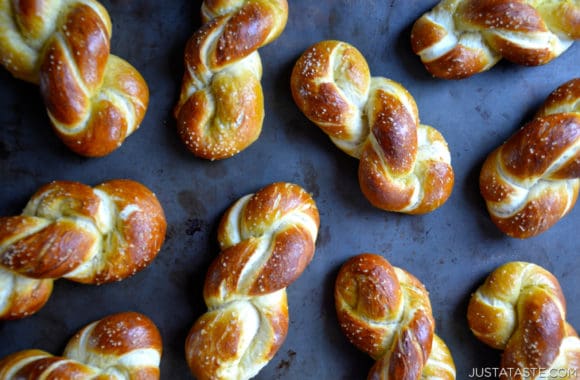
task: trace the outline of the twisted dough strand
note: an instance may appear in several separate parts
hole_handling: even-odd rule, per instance
[[[21,318],[36,312],[47,302],[52,290],[52,283],[55,279],[64,278],[85,284],[100,284],[124,279],[144,268],[157,256],[165,237],[166,223],[163,210],[154,194],[141,184],[127,180],[112,180],[93,188],[76,182],[56,181],[42,187],[34,194],[20,216],[0,218],[0,309],[0,319],[10,319]]]
[[[222,251],[209,268],[204,285],[204,298],[209,310],[196,321],[189,334],[186,344],[186,356],[193,374],[199,379],[248,379],[256,375],[276,353],[285,339],[288,329],[288,307],[285,289],[299,277],[313,257],[319,222],[319,214],[313,199],[299,186],[286,183],[275,183],[240,199],[225,213],[219,226],[218,237]]]
[[[427,291],[421,282],[404,270],[391,266],[389,262],[379,255],[369,254],[361,254],[350,259],[341,267],[335,285],[335,300],[338,317],[341,328],[349,340],[359,349],[367,353],[377,361],[369,372],[368,379],[400,380],[437,379],[455,379],[455,367],[450,353],[444,342],[434,334],[435,324]]]
[[[539,369],[543,369],[544,374],[560,369],[573,371],[557,371],[562,375],[568,373],[571,379],[576,379],[576,375],[580,369],[580,340],[573,329],[566,321],[566,303],[560,286],[556,278],[544,268],[534,264],[522,262],[511,262],[501,266],[491,273],[482,286],[473,294],[468,307],[467,316],[470,328],[477,338],[494,348],[503,350],[502,367],[512,369],[507,373],[523,373],[527,369],[537,369],[529,379],[539,379],[541,374]]]
[[[359,51],[349,44],[338,41],[322,41],[307,49],[297,62],[292,73],[291,82],[292,94],[297,105],[308,118],[322,129],[341,150],[360,160],[358,175],[362,192],[373,205],[384,210],[416,214],[430,212],[442,205],[450,196],[454,180],[454,175],[447,143],[441,134],[433,128],[419,123],[417,106],[412,96],[400,84],[382,77],[371,78],[367,62]]]
[[[287,0],[207,0],[202,3],[202,13],[204,24],[188,41],[185,51],[185,70],[179,102],[174,109],[179,135],[189,150],[199,157],[213,160],[231,157],[250,146],[260,135],[264,116],[263,95],[260,81],[262,73],[262,65],[257,49],[275,40],[282,32],[286,24],[288,15]]]
[[[549,96],[534,119],[525,125],[502,145],[492,152],[485,161],[480,174],[480,189],[491,217],[500,230],[512,237],[527,238],[535,236],[549,229],[573,208],[577,199],[580,186],[580,78],[576,78],[562,85]]]
[[[576,1],[562,0],[443,0],[434,8],[420,17],[414,24],[411,35],[411,44],[414,52],[419,55],[427,70],[434,76],[446,79],[462,79],[489,69],[503,57],[517,64],[532,66],[546,64],[563,53],[580,37],[580,7]]]
[[[151,380],[160,379],[159,366],[162,350],[161,337],[157,328],[152,321],[143,315],[132,312],[126,312],[109,316],[90,324],[77,332],[67,345],[62,357],[54,356],[44,351],[32,349],[15,353],[6,357],[0,361],[0,378],[4,380],[29,379],[76,379],[80,380],[101,379],[124,379],[129,380],[136,379]]]

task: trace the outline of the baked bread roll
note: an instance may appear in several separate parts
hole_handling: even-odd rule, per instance
[[[506,374],[513,374],[507,379],[545,379],[547,375],[555,376],[559,379],[576,379],[580,371],[580,340],[573,329],[566,321],[566,302],[557,279],[545,269],[535,264],[523,262],[511,262],[501,266],[491,273],[482,286],[472,295],[468,308],[467,317],[470,328],[478,339],[496,349],[503,350],[501,366]],[[518,374],[527,374],[518,378]]]
[[[240,152],[256,141],[261,132],[264,115],[263,94],[260,81],[262,74],[262,64],[257,49],[275,40],[285,28],[288,16],[288,5],[286,0],[205,0],[202,5],[202,17],[204,24],[189,40],[185,49],[185,71],[179,100],[174,110],[179,135],[189,150],[199,157],[212,160],[228,158]]]
[[[580,36],[580,5],[577,1],[561,0],[544,0],[534,1],[512,0],[443,0],[434,8],[420,17],[414,24],[411,34],[411,43],[413,51],[420,57],[427,70],[436,77],[447,79],[462,79],[489,69],[503,58],[520,65],[533,66],[546,64],[566,51]]]
[[[52,291],[53,281],[62,278],[86,284],[100,284],[125,279],[146,267],[157,255],[165,238],[166,222],[163,210],[155,195],[143,185],[129,180],[112,180],[93,188],[76,182],[56,181],[42,187],[33,195],[20,216],[0,217],[0,319],[18,319],[37,312],[47,301]]]
[[[189,334],[186,343],[186,357],[192,372],[197,379],[248,379],[254,377],[274,356],[286,338],[289,321],[286,288],[298,278],[313,257],[319,224],[319,215],[314,200],[299,186],[287,183],[274,183],[255,193],[243,197],[227,210],[218,228],[218,238],[222,251],[210,266],[205,281],[203,293],[205,302],[209,310],[196,321]]]
[[[24,0],[18,1],[0,0],[0,63],[16,77],[39,85],[54,131],[63,142],[76,153],[86,156],[104,156],[117,149],[130,134],[138,128],[145,114],[149,100],[149,91],[144,79],[135,68],[122,59],[110,54],[111,21],[105,8],[95,0]]]
[[[449,149],[443,136],[434,128],[419,123],[417,106],[412,96],[400,84],[382,77],[371,78],[366,60],[356,48],[344,42],[336,41],[322,41],[307,49],[295,64],[291,78],[291,87],[294,100],[301,111],[327,134],[338,147],[348,154],[360,160],[358,175],[361,190],[370,203],[383,210],[415,214],[427,213],[441,206],[451,194],[454,178]]]
[[[408,272],[393,266],[381,256],[367,253],[356,256],[348,260],[340,269],[335,286],[335,301],[338,318],[341,328],[351,343],[377,361],[370,371],[368,379],[396,380],[405,379],[429,379],[450,380],[455,379],[456,370],[452,357],[445,343],[434,333],[435,325],[428,293],[423,284]]]
[[[562,85],[549,96],[533,120],[526,124],[503,144],[489,155],[483,165],[480,175],[480,189],[493,222],[507,235],[518,238],[527,238],[535,236],[549,229],[572,209],[578,196],[580,181],[580,78],[576,78]]]
[[[66,347],[62,356],[54,356],[41,350],[31,349],[15,353],[6,357],[0,361],[0,379],[6,380],[27,379],[75,379],[79,380],[102,379],[120,379],[131,380],[135,379],[154,380],[160,377],[159,366],[162,350],[162,342],[160,334],[154,323],[143,315],[133,312],[125,312],[106,317],[88,325],[75,334]]]

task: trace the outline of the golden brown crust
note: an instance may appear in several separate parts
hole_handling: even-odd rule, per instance
[[[218,1],[204,1],[202,5],[204,24],[189,40],[186,46],[184,58],[186,68],[183,78],[180,99],[174,109],[179,135],[188,149],[198,157],[214,160],[228,158],[245,149],[260,136],[264,115],[263,96],[260,80],[262,72],[261,62],[257,50],[277,38],[285,27],[288,15],[288,5],[286,0],[268,0],[242,1],[220,0]]]
[[[19,319],[35,313],[45,305],[51,295],[53,288],[53,280],[39,280],[26,278],[21,276],[15,279],[11,272],[7,271],[0,266],[0,276],[11,278],[9,285],[10,291],[6,298],[1,300],[2,304],[0,315],[0,320],[8,320]]]
[[[351,258],[341,267],[335,283],[335,302],[338,318],[341,328],[351,343],[377,360],[369,372],[368,379],[417,379],[438,376],[443,379],[455,379],[455,367],[448,349],[441,339],[434,335],[435,324],[427,291],[420,281],[402,269],[393,267],[387,260],[378,255],[365,253]]]
[[[274,183],[253,194],[243,197],[228,209],[221,220],[218,230],[218,239],[223,250],[209,267],[204,286],[204,298],[209,310],[196,321],[188,336],[185,349],[188,363],[195,377],[201,379],[221,379],[232,378],[247,379],[256,375],[263,366],[272,358],[284,341],[288,330],[288,309],[285,289],[299,277],[313,257],[319,222],[319,214],[313,199],[299,186],[287,183]]]
[[[160,250],[165,238],[165,234],[167,226],[163,209],[154,193],[144,186],[134,181],[120,179],[108,181],[95,188],[109,195],[113,201],[120,217],[117,221],[118,235],[112,237],[110,242],[116,249],[110,251],[101,274],[94,279],[98,282],[106,282],[118,280],[132,275],[148,266]],[[127,215],[121,215],[124,209],[129,211]]]
[[[444,79],[463,79],[485,70],[488,63],[487,55],[481,53],[471,48],[464,46],[457,46],[445,54],[435,61],[428,62],[424,62],[425,67],[433,76]]]
[[[294,101],[307,118],[317,125],[332,138],[349,141],[353,144],[359,144],[361,138],[354,125],[361,120],[361,107],[368,95],[370,84],[370,72],[367,62],[359,51],[351,45],[337,41],[328,40],[319,42],[306,50],[301,56],[294,66],[291,77],[291,88]],[[356,156],[353,151],[345,151],[349,154]],[[324,82],[318,83],[320,78],[326,78]]]
[[[65,350],[65,354],[77,350],[77,346],[82,345],[87,345],[83,348],[88,352],[97,352],[109,355],[120,356],[131,351],[141,349],[153,349],[161,353],[162,347],[161,337],[156,327],[152,321],[143,315],[135,312],[124,312],[106,317],[94,324],[88,326],[76,333],[69,342]],[[88,338],[83,336],[89,332]]]
[[[142,314],[131,312],[125,312],[106,317],[99,321],[92,323],[81,330],[70,340],[62,357],[55,356],[43,351],[32,349],[18,352],[3,358],[0,362],[0,378],[5,379],[25,378],[29,379],[48,378],[84,379],[109,378],[111,368],[115,368],[128,379],[159,380],[159,363],[162,351],[162,345],[160,333],[154,323]]]
[[[574,79],[562,85],[550,95],[534,119],[526,124],[503,144],[489,155],[483,165],[480,175],[480,189],[492,219],[499,229],[510,236],[520,238],[527,238],[535,236],[549,229],[572,209],[577,199],[580,185],[580,153],[578,149],[580,142],[580,111],[577,104],[580,99],[580,79]]]
[[[157,255],[165,238],[166,224],[164,212],[155,195],[143,185],[129,180],[112,180],[93,188],[76,182],[56,181],[41,187],[31,198],[21,216],[0,218],[0,275],[5,276],[12,285],[12,290],[6,295],[7,299],[0,299],[0,318],[19,318],[35,312],[45,303],[52,289],[52,281],[62,277],[82,283],[99,284],[124,279],[145,268]]]
[[[362,192],[373,205],[384,210],[415,214],[430,212],[442,205],[450,196],[454,181],[454,176],[447,144],[442,135],[433,128],[419,123],[418,111],[414,99],[400,84],[381,77],[371,78],[366,60],[354,46],[339,41],[322,41],[307,49],[296,62],[291,77],[292,94],[295,102],[305,115],[325,132],[338,147],[348,154],[360,160],[358,177]]]
[[[107,155],[119,147],[122,143],[141,123],[149,102],[149,90],[143,78],[128,62],[110,54],[111,22],[105,9],[95,0],[81,2],[73,0],[64,1],[57,9],[51,1],[19,1],[17,3],[5,1],[0,6],[6,17],[0,28],[0,33],[11,37],[0,40],[0,53],[3,65],[16,77],[39,84],[53,128],[57,134],[69,148],[79,154],[91,157]]]
[[[492,272],[481,287],[473,294],[468,307],[467,317],[470,328],[477,338],[494,348],[503,350],[502,367],[520,371],[527,369],[571,369],[578,370],[580,366],[580,342],[573,329],[566,323],[566,303],[558,281],[551,273],[535,264],[520,262],[511,262],[501,266]]]
[[[547,1],[526,2],[518,0],[442,0],[436,7],[424,14],[415,22],[411,34],[411,45],[414,52],[419,55],[427,70],[436,77],[447,79],[462,79],[489,69],[502,57],[521,65],[534,66],[546,64],[564,52],[579,37],[578,28],[580,24],[580,6],[568,1],[553,2]]]
[[[438,335],[434,334],[433,339],[431,353],[421,375],[421,380],[428,380],[432,379],[443,380],[454,380],[456,375],[456,370],[454,362],[449,349],[443,340]]]
[[[335,301],[340,325],[347,338],[359,349],[377,359],[385,353],[386,348],[381,346],[385,339],[383,329],[374,329],[367,325],[367,321],[395,320],[399,319],[404,299],[399,282],[394,269],[388,262],[378,255],[364,254],[349,259],[341,268],[335,284]]]
[[[538,117],[564,112],[572,112],[576,113],[580,112],[578,104],[578,99],[580,99],[580,78],[574,78],[561,85],[548,96],[538,111],[536,115]]]

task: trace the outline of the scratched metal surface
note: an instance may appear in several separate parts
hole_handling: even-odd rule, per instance
[[[558,277],[568,299],[569,322],[580,328],[580,297],[577,235],[580,216],[578,207],[548,232],[525,242],[504,237],[491,223],[478,192],[478,172],[486,155],[530,118],[544,98],[561,83],[579,74],[580,44],[544,67],[524,68],[503,62],[488,72],[463,81],[445,81],[432,79],[409,49],[409,35],[412,22],[437,1],[329,1],[291,0],[288,28],[278,40],[261,50],[266,113],[262,135],[254,145],[234,158],[214,163],[193,158],[178,139],[171,111],[178,95],[183,68],[182,59],[185,40],[200,26],[199,1],[157,2],[159,1],[103,1],[113,20],[112,51],[134,64],[147,80],[151,91],[150,106],[142,126],[112,155],[98,159],[84,159],[69,152],[51,132],[37,87],[12,78],[3,68],[0,72],[0,215],[17,215],[39,185],[58,179],[74,180],[94,185],[111,178],[132,178],[154,189],[163,205],[168,219],[167,239],[158,257],[148,269],[123,282],[98,287],[78,285],[64,280],[57,281],[50,302],[37,314],[21,321],[0,322],[0,357],[24,348],[40,348],[58,354],[77,329],[108,314],[128,310],[142,311],[156,322],[163,336],[162,379],[191,379],[182,351],[186,334],[196,318],[205,310],[201,296],[204,273],[217,252],[216,228],[223,211],[237,198],[274,181],[292,181],[305,187],[316,198],[322,221],[315,258],[300,279],[288,289],[291,321],[288,338],[276,356],[260,373],[257,379],[363,379],[373,362],[347,342],[337,326],[332,291],[338,268],[347,258],[362,252],[377,252],[422,280],[430,292],[438,333],[446,340],[454,356],[459,379],[466,379],[473,368],[498,366],[499,354],[475,340],[466,325],[465,313],[469,295],[493,268],[510,260],[528,260],[546,267]],[[422,121],[438,128],[449,142],[457,180],[452,196],[442,208],[426,216],[408,216],[382,212],[370,206],[358,190],[356,161],[338,150],[323,133],[306,120],[293,103],[289,89],[291,67],[305,48],[321,39],[341,39],[358,47],[368,60],[373,75],[388,77],[402,83],[417,100]]]

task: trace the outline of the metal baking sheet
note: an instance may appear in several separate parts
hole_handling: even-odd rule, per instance
[[[465,316],[469,296],[492,269],[510,260],[527,260],[543,266],[557,275],[568,301],[568,321],[580,328],[580,296],[577,234],[580,226],[580,206],[541,236],[523,241],[505,237],[491,223],[478,189],[478,172],[487,154],[528,120],[549,93],[559,85],[579,74],[580,43],[550,64],[528,69],[503,62],[490,71],[462,81],[444,81],[431,78],[409,47],[410,28],[417,17],[435,5],[437,1],[404,1],[290,0],[290,20],[280,39],[261,49],[266,115],[261,138],[243,153],[224,161],[210,162],[192,157],[177,136],[172,110],[179,93],[183,68],[183,49],[188,38],[200,25],[200,1],[103,1],[113,20],[112,51],[135,65],[147,80],[151,93],[150,106],[140,129],[127,139],[121,148],[105,158],[87,159],[70,152],[51,131],[37,87],[12,78],[5,69],[0,69],[0,215],[18,215],[37,187],[56,179],[74,180],[93,185],[112,178],[132,178],[155,190],[168,216],[168,233],[162,251],[150,267],[124,282],[100,286],[81,285],[59,279],[48,304],[35,315],[19,321],[0,322],[0,357],[21,349],[38,348],[58,354],[77,329],[108,314],[128,310],[139,311],[154,319],[165,341],[161,367],[163,379],[191,379],[184,357],[184,340],[195,319],[205,311],[202,295],[203,278],[211,260],[217,255],[216,230],[221,213],[235,200],[274,181],[290,181],[300,184],[315,196],[321,215],[321,226],[315,258],[300,279],[288,289],[291,324],[286,342],[256,379],[364,379],[373,361],[349,343],[338,328],[332,291],[339,266],[348,258],[362,252],[375,252],[417,276],[429,290],[439,335],[445,339],[455,359],[458,379],[467,379],[473,368],[498,367],[500,352],[484,347],[469,331]],[[412,217],[373,209],[358,189],[357,161],[343,153],[295,107],[289,89],[290,72],[297,58],[309,45],[324,39],[339,39],[353,44],[365,55],[374,76],[385,76],[403,84],[416,99],[422,121],[439,129],[449,142],[456,179],[452,196],[444,206],[429,215]]]

